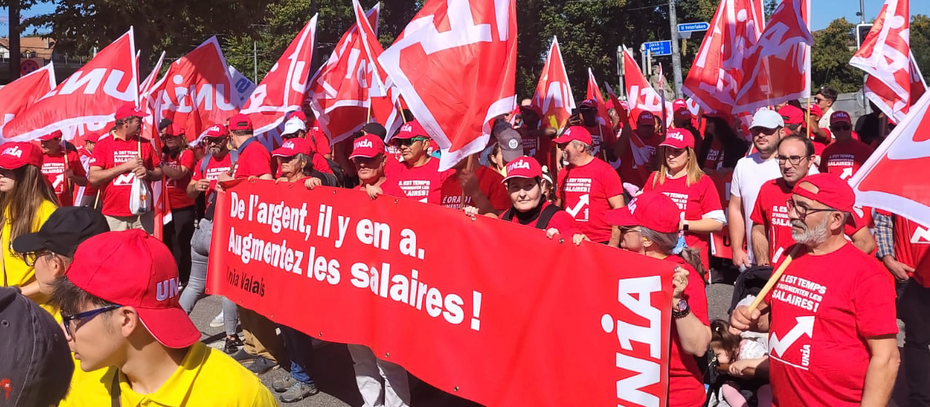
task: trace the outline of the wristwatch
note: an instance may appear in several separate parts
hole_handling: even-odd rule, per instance
[[[680,299],[676,307],[672,307],[672,313],[673,319],[680,319],[685,317],[691,313],[691,311],[688,302],[684,299]]]
[[[689,231],[689,224],[687,220],[685,220],[684,222],[683,220],[683,225],[682,230],[685,231]]]

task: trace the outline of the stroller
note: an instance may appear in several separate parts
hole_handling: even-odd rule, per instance
[[[750,406],[756,406],[757,401],[754,395],[759,386],[769,383],[767,378],[757,378],[749,379],[735,378],[726,373],[718,370],[719,364],[713,352],[710,348],[706,356],[707,360],[704,376],[705,385],[708,387],[707,396],[704,407],[724,406],[729,407],[723,398],[720,391],[724,383],[731,381],[738,383],[742,392],[749,402]],[[742,299],[749,295],[757,295],[765,285],[773,272],[773,268],[769,266],[755,266],[740,274],[735,283],[728,314],[732,313]]]

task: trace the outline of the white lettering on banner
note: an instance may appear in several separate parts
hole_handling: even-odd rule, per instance
[[[916,244],[930,244],[930,229],[921,227],[922,226],[917,226],[911,239],[911,243]]]
[[[131,86],[133,81],[128,82],[124,91],[120,91],[118,87],[126,74],[122,70],[103,68],[95,68],[89,72],[85,72],[80,70],[71,75],[60,87],[60,92],[58,89],[54,89],[44,96],[43,99],[57,95],[69,95],[78,91],[82,86],[84,87],[82,93],[86,95],[96,95],[102,82],[104,94],[125,102],[133,102],[136,98],[136,90]],[[106,75],[106,82],[103,81]]]
[[[657,93],[651,88],[642,88],[638,85],[631,85],[629,93],[630,94],[635,96],[634,106],[631,106],[631,111],[634,107],[651,112],[661,111],[661,102]]]
[[[113,179],[112,185],[117,186],[132,186],[134,181],[136,178],[134,173],[130,172],[130,173],[121,174]]]
[[[618,302],[627,309],[649,322],[645,326],[633,325],[620,320],[609,314],[604,314],[601,319],[601,328],[608,334],[615,332],[621,349],[632,353],[634,341],[648,346],[651,361],[626,355],[622,352],[616,352],[615,357],[616,367],[632,372],[636,374],[616,382],[617,399],[643,406],[658,407],[660,399],[639,389],[658,383],[661,379],[660,365],[662,336],[661,311],[651,304],[651,295],[662,290],[660,276],[618,279]]]
[[[549,112],[551,106],[557,109],[561,109],[568,105],[566,103],[570,98],[570,90],[567,83],[557,82],[551,82],[546,92],[544,100],[540,102],[537,96],[537,105],[540,105],[544,113]]]

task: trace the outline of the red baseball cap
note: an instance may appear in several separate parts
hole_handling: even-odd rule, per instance
[[[598,104],[597,100],[593,99],[587,99],[583,101],[582,101],[580,105],[580,107],[589,108],[597,108]]]
[[[174,123],[169,128],[169,130],[167,134],[170,136],[181,136],[186,134],[186,129],[182,126],[178,124]]]
[[[819,117],[823,117],[823,112],[821,108],[817,105],[812,103],[809,107],[809,111],[811,115]]]
[[[793,187],[792,193],[821,203],[827,206],[842,212],[852,213],[856,198],[855,194],[849,184],[838,176],[831,173],[821,173],[806,176]],[[813,192],[800,186],[805,183],[810,184],[817,192]]]
[[[835,111],[830,118],[830,124],[841,123],[846,123],[852,125],[851,118],[848,112],[844,111]]]
[[[43,164],[43,154],[39,146],[29,142],[9,142],[0,145],[0,168],[11,170],[17,169],[26,165],[32,165],[41,168]]]
[[[119,120],[124,119],[130,117],[137,117],[141,118],[149,116],[133,104],[125,104],[116,111],[114,116],[114,120]]]
[[[686,102],[682,99],[678,99],[673,102],[673,109],[674,120],[690,120],[692,116],[690,111],[687,106]]]
[[[654,114],[648,111],[641,111],[637,119],[637,125],[641,126],[644,125],[655,125],[655,118]]]
[[[507,164],[506,169],[506,176],[502,182],[505,182],[512,178],[542,178],[542,170],[540,165],[535,158],[531,157],[523,156]]]
[[[353,150],[349,158],[350,159],[357,157],[370,158],[375,157],[380,154],[384,154],[385,150],[384,142],[378,137],[371,134],[367,134],[355,140],[353,144]]]
[[[86,134],[84,138],[85,142],[90,142],[94,143],[98,142],[101,136],[99,133],[95,132],[90,132]]]
[[[60,138],[64,135],[63,134],[60,130],[56,130],[56,131],[40,137],[39,140],[43,141],[47,141],[55,139]]]
[[[178,270],[171,251],[160,241],[141,230],[130,230],[117,232],[107,232],[87,239],[78,248],[65,276],[76,286],[100,299],[124,306],[131,306],[135,309],[144,326],[158,342],[170,348],[184,348],[192,345],[202,338],[200,332],[179,304],[179,289]]]
[[[299,154],[310,155],[312,148],[312,146],[308,140],[299,138],[285,140],[281,147],[272,151],[272,156],[277,157],[291,157]]]
[[[593,140],[589,131],[584,126],[571,126],[566,129],[561,136],[554,139],[553,142],[557,144],[567,143],[571,141],[576,140],[589,145],[593,144]]]
[[[786,125],[794,124],[799,125],[803,123],[804,114],[802,110],[794,106],[790,105],[786,105],[781,108],[776,112],[781,116],[782,116],[783,120]]]
[[[607,213],[607,220],[614,226],[641,226],[662,233],[671,233],[678,232],[681,216],[681,210],[669,197],[662,193],[653,191],[648,191],[641,194],[631,200],[627,206],[612,210]]]
[[[393,138],[394,139],[402,140],[411,139],[415,137],[429,137],[426,132],[424,128],[419,124],[417,120],[411,120],[406,123],[402,126],[400,130]]]
[[[680,128],[672,128],[669,129],[665,139],[659,146],[666,146],[678,149],[683,149],[686,147],[693,149],[695,148],[695,139],[692,133],[688,129]]]
[[[236,114],[229,119],[228,129],[232,131],[233,130],[253,130],[253,125],[251,119],[247,115],[241,114]]]
[[[203,139],[204,138],[215,138],[224,137],[228,135],[225,126],[217,124],[212,126],[205,130],[199,138]]]

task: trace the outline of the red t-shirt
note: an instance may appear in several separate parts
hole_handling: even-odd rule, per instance
[[[761,187],[753,210],[751,214],[751,219],[755,224],[764,225],[769,245],[770,261],[774,263],[781,261],[787,254],[787,249],[796,243],[793,239],[787,205],[787,200],[792,196],[792,188],[787,185],[782,177],[767,182]]]
[[[584,127],[588,130],[592,137],[592,146],[595,151],[598,151],[599,157],[606,148],[612,148],[614,143],[616,142],[616,137],[610,126],[601,125],[590,127]]]
[[[570,238],[579,232],[577,223],[572,216],[562,209],[553,214],[546,226],[546,230],[554,228],[558,230],[559,235],[565,238]],[[525,225],[529,227],[536,228],[538,217]],[[548,202],[544,201],[540,210],[541,211],[552,204]],[[519,220],[515,215],[511,221],[511,222],[519,224]]]
[[[323,132],[316,126],[312,126],[307,129],[306,139],[311,141],[312,150],[321,154],[331,154],[332,150],[329,140]]]
[[[609,241],[611,234],[611,226],[607,220],[606,215],[611,208],[607,199],[624,194],[621,179],[610,165],[596,158],[587,164],[580,166],[569,165],[559,172],[557,181],[559,198],[561,198],[563,207],[579,224],[577,228],[591,240],[595,242],[604,242]]]
[[[930,242],[930,229],[908,219],[897,215],[893,215],[884,211],[879,211],[888,216],[893,216],[894,226],[893,230],[895,259],[915,269],[911,277],[922,286],[930,288]]]
[[[637,165],[634,156],[632,142],[621,159],[621,164],[619,170],[620,177],[626,182],[637,186],[641,188],[643,187],[651,171],[645,166],[654,163],[658,145],[662,143],[659,135],[653,135],[653,136],[642,140],[645,150],[648,155],[648,159],[646,161],[646,165]]]
[[[93,154],[83,147],[78,149],[82,163],[82,168],[84,168],[86,174],[88,169],[85,166],[85,164],[90,162],[93,156]],[[97,194],[97,188],[92,187],[89,183],[84,187],[84,196],[93,196]]]
[[[216,192],[216,187],[217,181],[221,174],[228,174],[232,166],[231,155],[227,153],[222,159],[218,159],[212,156],[205,156],[197,163],[192,171],[192,180],[197,181],[204,179],[209,180],[210,184],[208,188],[205,192],[205,196],[209,198]],[[203,167],[203,160],[209,160],[205,171],[200,171]]]
[[[851,140],[844,142],[836,142],[826,147],[822,154],[820,167],[819,169],[822,174],[828,172],[840,176],[841,179],[848,181],[858,170],[872,154],[872,148],[859,141]]]
[[[655,191],[660,192],[671,198],[685,214],[684,219],[689,221],[700,220],[706,215],[716,211],[720,211],[719,215],[723,218],[723,211],[719,194],[713,181],[703,173],[698,183],[687,186],[687,176],[675,179],[665,179],[664,183],[653,186],[653,181],[658,174],[654,171],[644,185],[644,191]],[[697,233],[689,231],[685,233],[685,239],[688,246],[700,250],[705,269],[709,268],[708,245],[710,233]]]
[[[823,255],[812,255],[803,250],[786,270],[766,299],[772,309],[769,333],[770,379],[774,396],[774,406],[858,406],[861,399],[870,357],[866,338],[897,333],[894,284],[887,271],[876,259],[862,252],[849,243],[836,251]]]
[[[430,158],[425,165],[417,167],[408,167],[405,162],[401,168],[394,171],[382,187],[385,193],[392,196],[404,197],[421,202],[427,203],[440,204],[441,200],[441,187],[445,180],[455,172],[451,170],[439,172],[439,159]]]
[[[475,175],[478,179],[479,188],[489,200],[494,209],[501,212],[507,210],[512,204],[510,197],[503,185],[503,176],[487,167],[483,166],[478,166],[475,171]],[[460,209],[466,206],[475,206],[471,196],[465,196],[464,203],[461,202],[463,193],[459,179],[453,172],[443,183],[441,189],[441,205],[453,209]]]
[[[723,146],[717,139],[713,139],[710,147],[708,151],[707,156],[703,165],[703,168],[713,170],[718,170],[722,166],[724,153]]]
[[[138,139],[126,140],[119,139],[112,135],[100,140],[96,145],[90,165],[107,169],[113,168],[130,160],[139,155],[140,144]],[[110,216],[133,216],[129,207],[131,189],[136,175],[129,171],[119,175],[100,187],[102,204],[102,214]],[[141,142],[142,159],[146,168],[152,171],[159,163],[159,156],[154,150],[150,142]]]
[[[72,190],[68,188],[68,181],[65,175],[66,168],[65,161],[65,154],[61,154],[56,156],[45,155],[43,158],[43,164],[41,170],[46,179],[53,188],[55,193],[58,198],[60,207],[73,206]],[[79,156],[76,152],[70,151],[67,155],[67,168],[71,169],[75,175],[85,177],[86,173]]]
[[[240,151],[236,164],[235,178],[246,178],[252,176],[258,177],[267,174],[272,175],[276,173],[272,169],[272,158],[269,152],[257,139],[248,144],[244,150]]]
[[[704,387],[702,370],[694,356],[689,354],[682,350],[676,324],[673,319],[671,324],[669,370],[668,407],[681,407],[702,406],[706,396]],[[663,259],[689,271],[688,284],[682,296],[687,302],[692,314],[700,320],[705,326],[709,326],[708,305],[704,282],[699,274],[679,256],[673,255]]]
[[[177,209],[186,208],[195,204],[195,200],[188,197],[186,193],[186,189],[190,182],[193,176],[189,175],[185,177],[177,180],[166,177],[166,189],[171,209]],[[162,155],[163,166],[174,168],[178,168],[182,166],[188,168],[192,173],[196,164],[192,149],[186,149],[176,158],[172,159],[169,155],[165,154]]]

